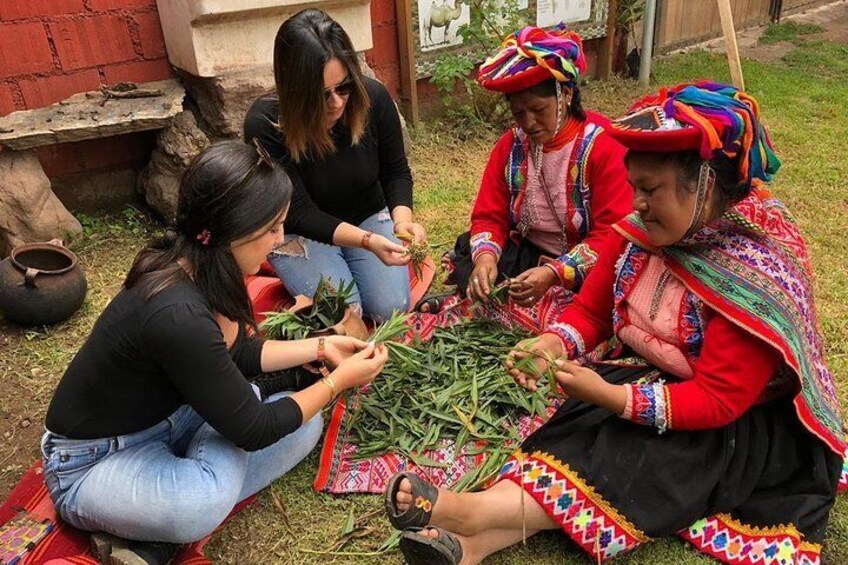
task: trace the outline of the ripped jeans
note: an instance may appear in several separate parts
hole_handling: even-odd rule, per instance
[[[405,312],[409,309],[410,298],[408,266],[387,266],[372,252],[364,249],[344,247],[325,244],[293,234],[288,234],[283,245],[268,256],[268,260],[292,295],[312,296],[322,275],[336,285],[343,281],[355,281],[354,294],[350,301],[352,305],[359,305],[363,315],[379,322],[388,319],[395,310]],[[394,225],[387,209],[383,209],[362,222],[359,227],[399,243],[394,234]]]

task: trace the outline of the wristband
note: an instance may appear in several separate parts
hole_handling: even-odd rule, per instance
[[[361,246],[363,249],[370,250],[370,239],[373,234],[374,233],[369,231],[365,233],[362,237],[361,242]]]
[[[318,339],[316,361],[319,363],[324,363],[325,359],[325,337],[319,337]]]

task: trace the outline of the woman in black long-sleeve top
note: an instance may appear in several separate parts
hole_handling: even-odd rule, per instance
[[[362,75],[351,41],[340,25],[320,10],[302,11],[282,24],[276,36],[274,58],[276,93],[256,100],[245,118],[244,133],[246,142],[255,139],[290,173],[294,186],[292,208],[286,221],[287,241],[268,258],[291,293],[312,296],[322,275],[334,282],[354,281],[356,290],[352,302],[360,304],[364,314],[378,321],[387,318],[394,310],[405,311],[409,306],[408,257],[394,234],[407,234],[421,241],[427,238],[423,227],[412,220],[412,178],[405,154],[398,112],[384,85]]]
[[[254,323],[243,276],[255,273],[270,250],[283,239],[283,223],[291,195],[291,182],[281,168],[255,148],[236,140],[215,144],[195,159],[182,180],[176,228],[138,254],[121,291],[106,308],[60,382],[48,411],[42,444],[45,482],[60,517],[77,528],[120,536],[93,535],[102,561],[111,558],[113,564],[167,563],[179,543],[193,542],[213,532],[238,502],[260,490],[301,461],[317,443],[322,429],[320,411],[341,390],[372,381],[386,360],[385,350],[345,336],[284,342],[262,340],[245,332]],[[280,391],[287,379],[273,372],[318,360],[336,368],[329,376],[294,393]],[[253,383],[244,378],[268,372]]]

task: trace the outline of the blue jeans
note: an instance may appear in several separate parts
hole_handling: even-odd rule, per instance
[[[104,531],[129,539],[183,544],[199,540],[213,532],[224,520],[238,502],[256,493],[290,470],[315,447],[323,431],[320,412],[296,431],[264,449],[249,453],[237,447],[218,433],[189,406],[184,405],[165,420],[148,429],[122,436],[91,440],[69,439],[47,431],[42,440],[45,482],[58,513],[64,521],[77,528],[88,531]],[[290,393],[285,392],[270,396],[267,403]]]
[[[408,266],[385,266],[376,255],[366,249],[341,247],[325,244],[294,234],[286,235],[284,244],[268,256],[268,260],[280,277],[291,294],[312,297],[322,275],[337,287],[341,281],[355,281],[355,292],[349,303],[360,305],[363,315],[377,321],[383,321],[389,318],[394,311],[406,312],[409,308],[410,299]],[[388,210],[384,209],[368,218],[359,225],[361,229],[381,235],[399,243],[394,234],[394,226]]]

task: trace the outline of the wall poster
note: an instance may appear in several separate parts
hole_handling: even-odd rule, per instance
[[[431,76],[437,59],[447,53],[455,53],[475,62],[483,60],[487,54],[475,51],[475,45],[463,45],[463,39],[458,33],[460,26],[470,23],[471,11],[477,3],[473,0],[415,0],[410,2],[414,51],[411,55],[415,61],[416,79]],[[606,35],[609,0],[517,0],[527,23],[549,28],[563,21],[580,34],[586,40],[602,37]],[[505,0],[490,0],[496,3]]]
[[[537,0],[536,9],[536,25],[539,27],[550,27],[562,22],[574,22],[588,20],[591,14],[591,4],[590,0]]]

